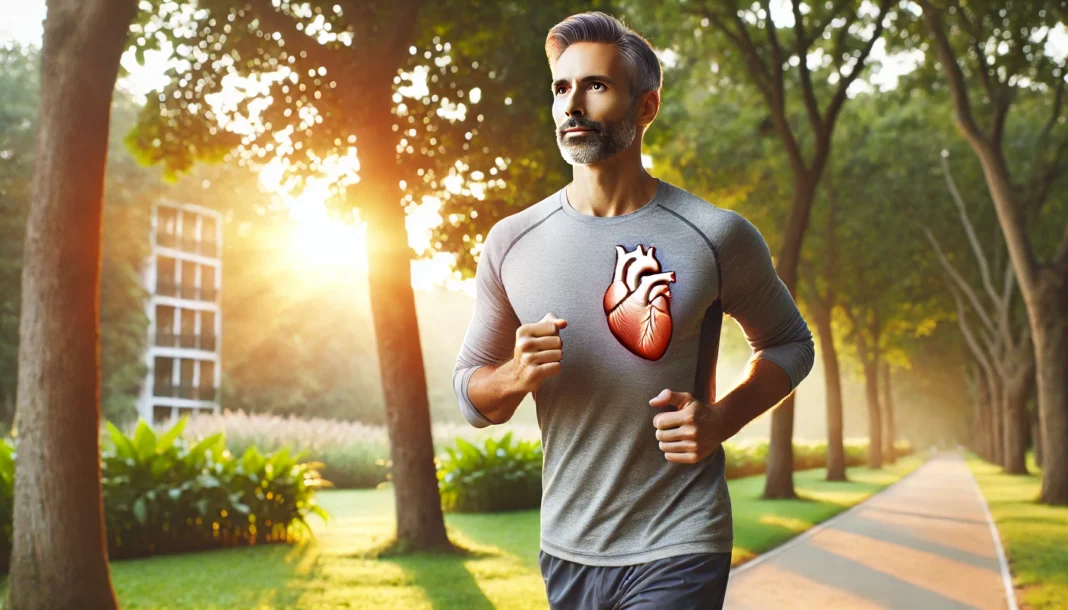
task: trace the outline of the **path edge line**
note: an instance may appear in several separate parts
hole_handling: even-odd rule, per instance
[[[1006,595],[1009,610],[1018,610],[1018,606],[1012,577],[1004,550],[1000,535],[991,513],[986,499],[973,473],[967,463],[967,458],[962,456],[973,486],[981,505],[991,533],[1001,571],[1002,580]]]

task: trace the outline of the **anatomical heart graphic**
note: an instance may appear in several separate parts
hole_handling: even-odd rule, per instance
[[[645,251],[640,243],[633,251],[629,252],[622,246],[616,245],[616,261],[613,279],[604,296],[604,308],[611,332],[630,352],[649,360],[657,360],[664,354],[669,344],[672,332],[672,321],[670,311],[671,294],[669,284],[676,281],[675,271],[662,272],[659,261],[655,257],[655,247],[650,247]]]

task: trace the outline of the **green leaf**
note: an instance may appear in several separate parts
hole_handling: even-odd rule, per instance
[[[157,438],[155,433],[151,427],[142,419],[138,424],[134,434],[133,443],[139,458],[142,462],[155,453],[157,442]]]
[[[191,448],[185,458],[188,464],[197,464],[203,457],[207,450],[217,450],[219,445],[224,443],[224,438],[222,433],[217,433],[202,439]]]
[[[183,432],[188,420],[188,416],[183,416],[162,436],[159,439],[157,445],[157,451],[161,453],[165,452],[172,448],[175,441]]]
[[[121,458],[125,459],[136,458],[137,452],[131,440],[114,425],[109,420],[106,424],[109,434],[115,446],[116,454]]]

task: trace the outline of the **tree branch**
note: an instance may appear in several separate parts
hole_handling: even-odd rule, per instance
[[[1011,88],[992,100],[994,107],[994,114],[992,120],[989,138],[992,147],[996,150],[1000,150],[1004,132],[1004,127],[1006,120],[1014,95]]]
[[[821,133],[823,124],[819,107],[813,89],[810,72],[807,63],[808,48],[809,42],[806,37],[803,24],[803,17],[800,11],[800,0],[792,0],[792,6],[795,22],[794,26],[795,34],[795,50],[799,59],[799,70],[803,95],[810,122],[814,133]],[[769,13],[767,21],[771,21]]]
[[[966,137],[985,146],[986,142],[973,117],[966,82],[962,71],[944,30],[941,16],[928,0],[919,0],[922,7],[923,18],[931,36],[933,45],[948,81],[957,121]]]
[[[990,67],[986,60],[982,39],[982,33],[978,26],[972,22],[959,0],[953,0],[952,4],[956,11],[963,29],[971,36],[971,45],[977,56],[977,62],[979,66],[978,74],[982,85],[989,99],[994,102],[998,97],[990,77]]]
[[[829,130],[833,128],[838,114],[847,96],[847,89],[865,68],[867,59],[876,42],[880,39],[883,31],[885,18],[891,4],[891,0],[881,0],[873,34],[864,46],[848,77],[840,78],[838,88],[829,105],[826,119],[827,133],[825,137],[829,138]]]
[[[927,226],[922,226],[922,230],[934,249],[945,271],[959,288],[967,297],[987,331],[993,334],[998,334],[990,317],[980,303],[974,290],[960,274],[953,264],[949,261],[932,231]]]
[[[833,20],[842,10],[844,6],[850,2],[850,0],[840,0],[834,2],[824,19],[820,22],[810,31],[808,43],[820,39]]]
[[[781,96],[784,91],[784,70],[783,65],[785,61],[778,38],[777,29],[771,17],[770,4],[770,0],[761,0],[761,4],[764,10],[766,17],[765,21],[768,39],[772,50],[772,59],[774,63],[772,71],[773,84],[778,90]],[[735,13],[735,16],[741,27],[744,27],[744,22],[740,16]]]
[[[1051,116],[1044,126],[1036,143],[1036,156],[1040,154],[1042,149],[1044,148],[1053,129],[1060,117],[1064,95],[1066,77],[1065,70],[1068,65],[1068,59],[1060,65],[1058,80],[1055,90]]]
[[[762,72],[768,79],[769,88],[764,92],[776,131],[782,141],[796,173],[803,175],[809,174],[803,155],[786,117],[785,98],[783,87],[782,62],[778,62],[770,74],[766,65],[760,57],[742,17],[735,12],[728,15],[737,28],[741,44],[741,50],[751,67],[762,67]],[[708,11],[705,16],[712,22],[725,31],[726,24],[712,11]],[[775,29],[768,12],[769,28]],[[770,32],[769,37],[774,36],[774,32]]]
[[[974,356],[988,377],[994,377],[996,374],[991,365],[991,359],[989,354],[983,350],[976,339],[970,326],[967,322],[964,305],[960,296],[956,289],[951,285],[947,283],[947,287],[954,299],[956,305],[958,317],[958,324],[966,343]]]
[[[944,157],[940,157],[940,163],[952,199],[958,211],[961,222],[980,270],[980,277],[985,290],[996,307],[1000,308],[1002,304],[1001,300],[993,285],[986,255],[976,236],[965,205],[949,169],[948,160]]]
[[[756,48],[748,34],[748,30],[743,26],[740,32],[734,32],[723,19],[721,15],[710,9],[705,5],[701,5],[699,9],[693,11],[683,10],[705,18],[734,42],[736,47],[742,52],[750,71],[750,75],[755,84],[770,104],[771,100],[771,78],[764,60],[760,56]]]
[[[1029,223],[1033,219],[1038,217],[1048,198],[1053,185],[1068,169],[1068,136],[1062,140],[1045,172],[1038,176],[1033,176],[1030,185],[1032,193],[1028,201],[1024,201],[1025,223]]]

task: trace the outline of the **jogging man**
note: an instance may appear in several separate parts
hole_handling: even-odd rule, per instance
[[[464,418],[477,428],[507,422],[528,392],[533,392],[544,451],[540,565],[552,609],[701,609],[722,607],[733,545],[732,516],[721,443],[789,394],[810,371],[814,357],[811,332],[774,268],[768,246],[756,228],[738,213],[722,209],[647,173],[641,163],[641,139],[660,108],[662,67],[648,42],[611,16],[595,12],[572,16],[551,29],[545,46],[552,74],[553,115],[559,150],[574,168],[572,182],[549,197],[496,223],[488,233],[477,267],[475,309],[457,360],[453,383]],[[754,352],[743,380],[717,401],[715,372],[723,314],[737,320]]]

